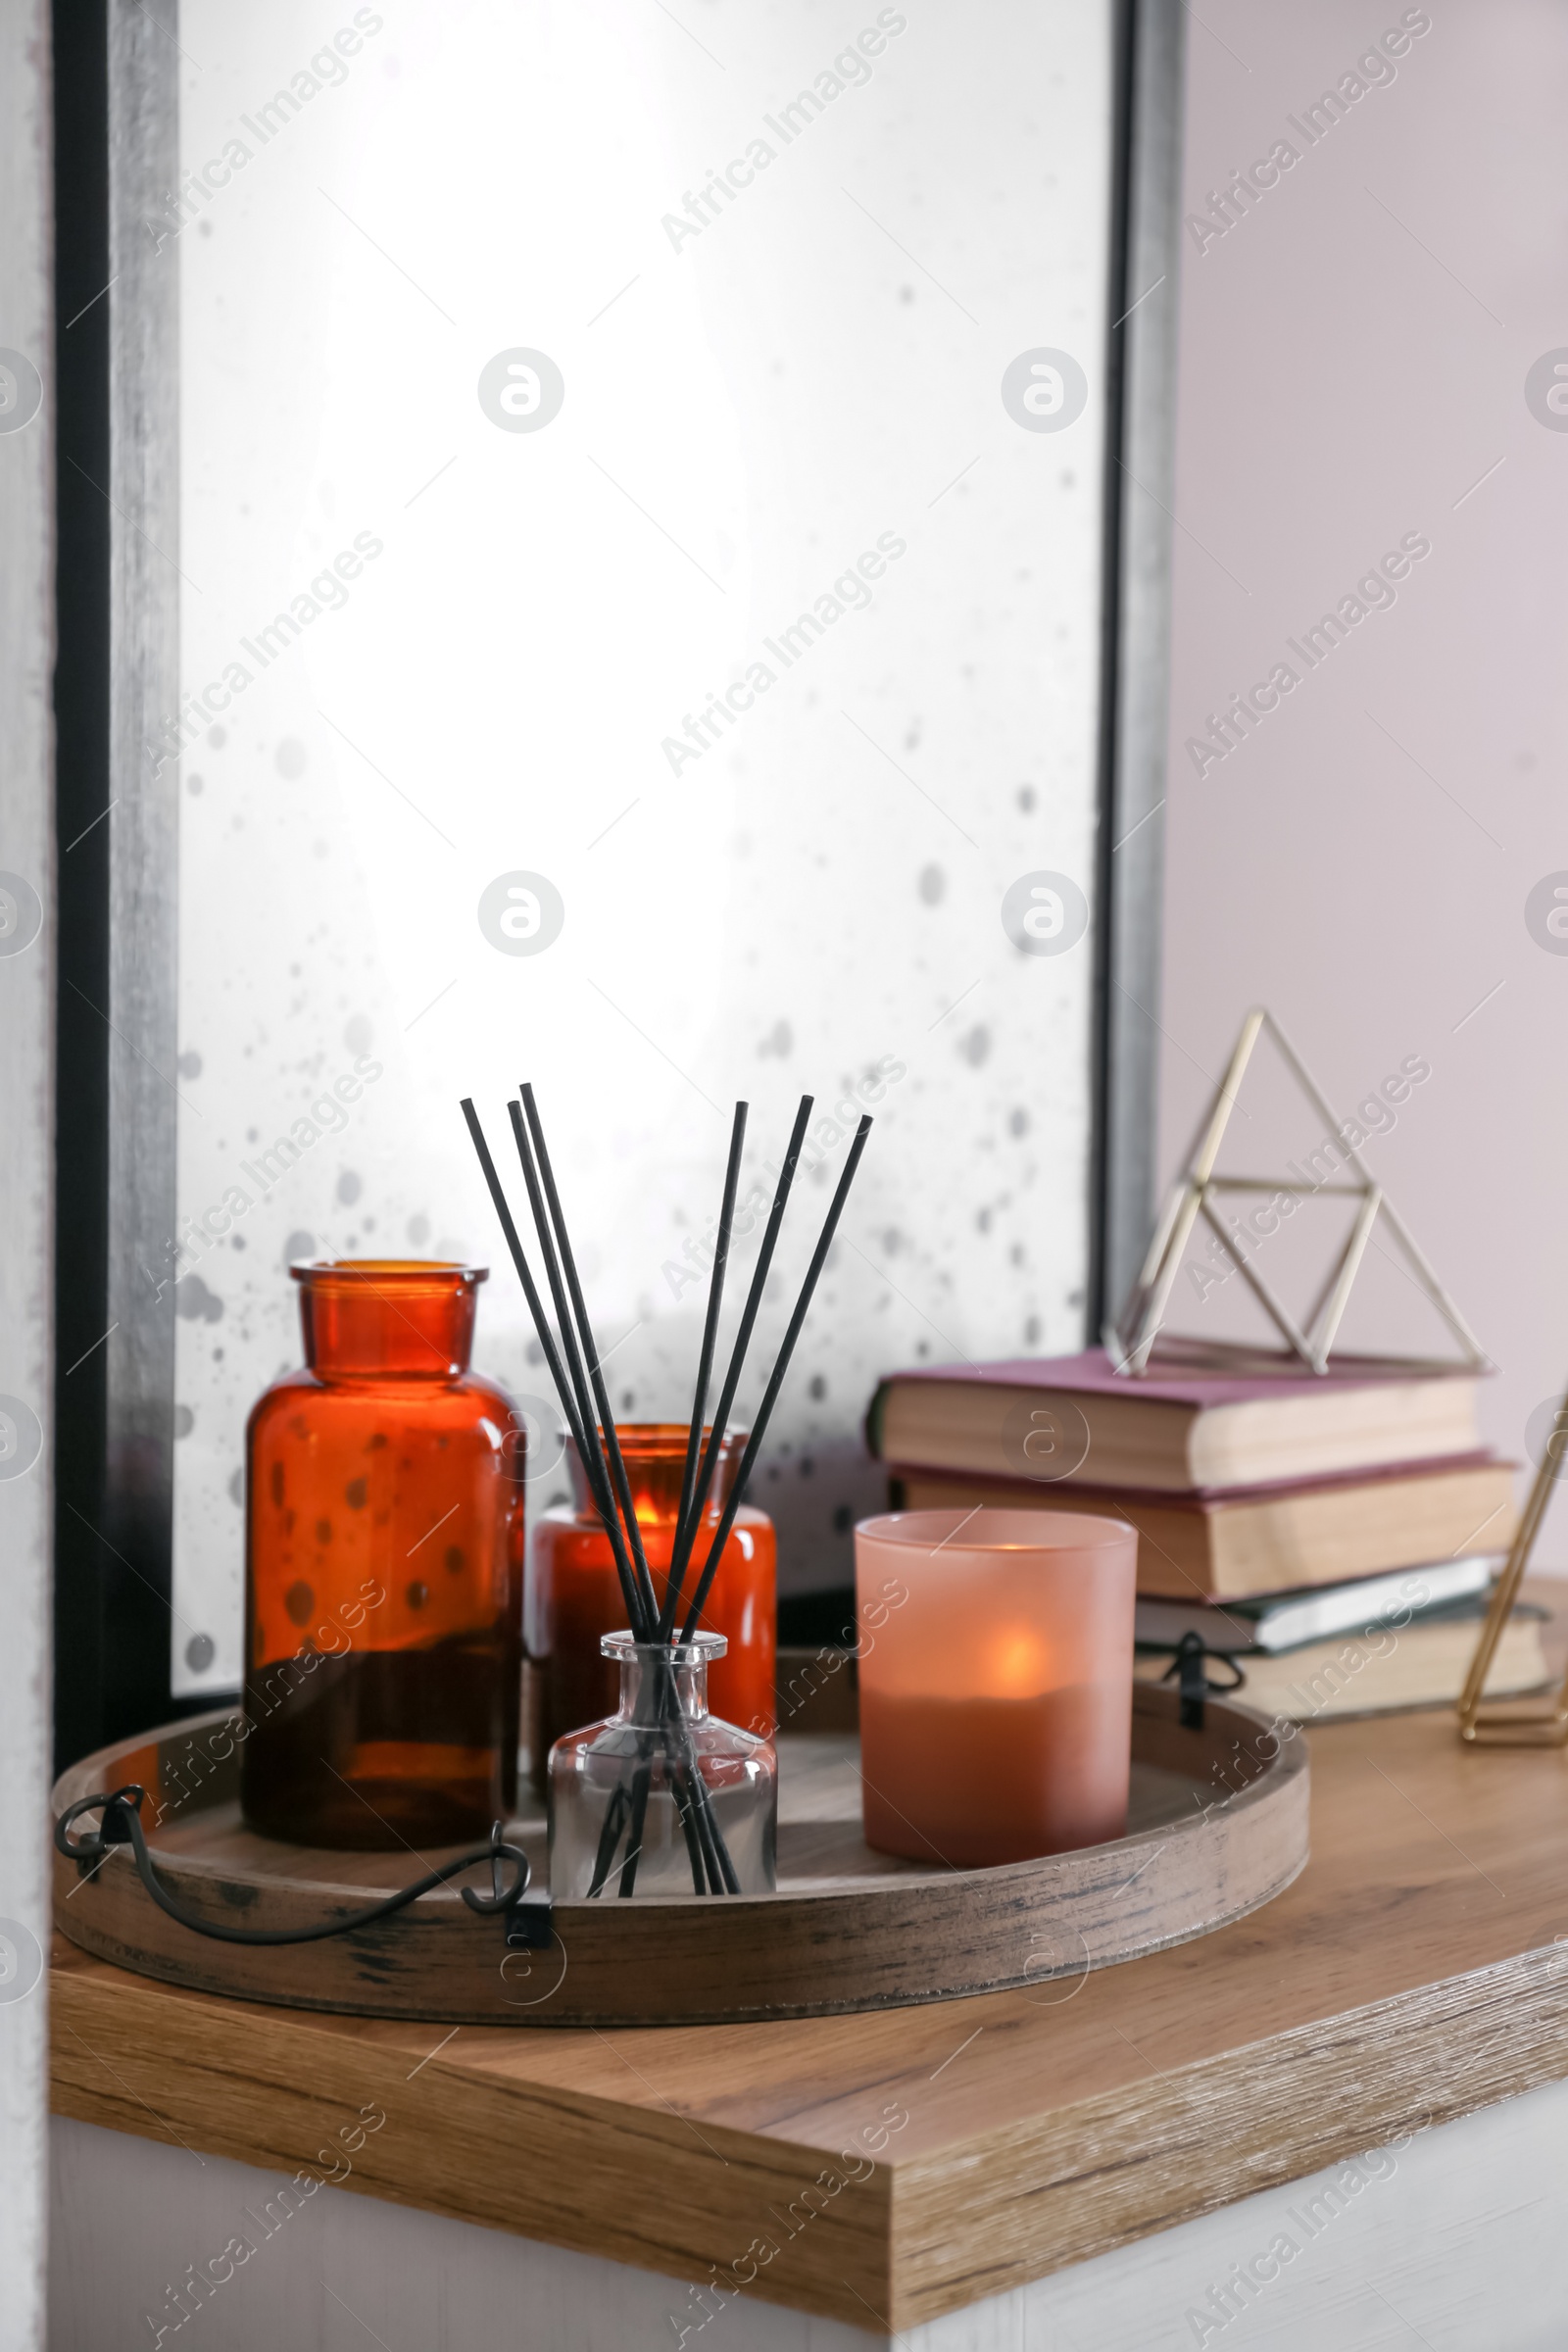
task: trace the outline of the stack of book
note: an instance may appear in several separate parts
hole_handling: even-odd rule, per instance
[[[1174,1345],[1158,1350],[1142,1378],[1117,1375],[1102,1348],[1064,1358],[909,1370],[882,1382],[867,1417],[868,1446],[889,1466],[896,1507],[993,1505],[1119,1516],[1138,1530],[1140,1673],[1157,1677],[1186,1631],[1242,1665],[1247,1704],[1300,1719],[1451,1701],[1462,1686],[1492,1577],[1514,1533],[1513,1466],[1485,1447],[1478,1433],[1476,1375],[1345,1357],[1321,1377],[1293,1371],[1265,1352]],[[1538,1611],[1515,1613],[1492,1669],[1490,1695],[1517,1694],[1548,1680]]]

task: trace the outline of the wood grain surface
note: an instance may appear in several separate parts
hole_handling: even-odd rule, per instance
[[[318,2178],[368,2103],[387,2119],[351,2158],[342,2185],[701,2281],[755,2270],[744,2290],[860,2326],[903,2328],[1421,2128],[1568,2074],[1568,1753],[1464,1750],[1446,1712],[1331,1726],[1312,1734],[1312,1861],[1275,1902],[1204,1938],[1085,1977],[931,2006],[782,2023],[530,2034],[319,2016],[232,2002],[146,1982],[58,1943],[53,2008],[56,2107],[90,2122]]]
[[[712,2023],[878,2008],[1080,1975],[1209,1931],[1277,1895],[1306,1860],[1308,1771],[1301,1741],[1280,1742],[1261,1715],[1210,1701],[1201,1729],[1181,1727],[1175,1690],[1137,1687],[1133,1700],[1134,1783],[1127,1837],[1104,1845],[989,1870],[956,1870],[935,1851],[921,1864],[875,1853],[862,1842],[859,1746],[853,1733],[785,1735],[780,1740],[779,1893],[761,1898],[604,1900],[556,1906],[545,1949],[508,1952],[499,1923],[466,1910],[455,1887],[443,1887],[386,1922],[302,1946],[257,1947],[203,1937],[157,1908],[138,1881],[128,1847],[91,1868],[56,1857],[55,1924],[92,1954],[191,1988],[350,2013],[516,2027]],[[296,1929],[358,1911],[462,1848],[372,1854],[311,1852],[255,1834],[240,1819],[234,1744],[194,1783],[179,1758],[210,1755],[225,1719],[215,1715],[88,1757],[61,1779],[57,1807],[133,1781],[148,1789],[142,1810],[152,1861],[165,1887],[196,1916],[250,1931]],[[547,1872],[544,1815],[540,1810],[510,1826],[544,1883]]]

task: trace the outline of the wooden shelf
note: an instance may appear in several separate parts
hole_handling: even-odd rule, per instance
[[[1568,1752],[1465,1750],[1446,1712],[1330,1726],[1311,1734],[1313,1860],[1292,1887],[1266,1907],[1203,1939],[1068,1983],[901,2011],[760,2025],[539,2033],[411,2025],[252,2006],[164,1985],[106,1966],[57,1939],[53,1978],[54,2104],[62,2114],[282,2171],[329,2169],[319,2154],[369,2106],[385,2114],[341,2185],[701,2282],[774,2246],[748,2292],[861,2327],[904,2328],[1419,2129],[1568,2075]]]

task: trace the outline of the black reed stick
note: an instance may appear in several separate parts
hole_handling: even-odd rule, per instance
[[[748,1110],[746,1102],[736,1102],[688,1438],[680,1498],[666,1581],[666,1598],[660,1625],[661,1637],[667,1640],[678,1600],[675,1572],[681,1535],[692,1507],[717,1327],[731,1237],[735,1200]]]
[[[636,1871],[644,1839],[647,1808],[652,1779],[651,1742],[647,1742],[651,1754],[640,1762],[633,1779],[628,1835],[628,1854],[620,1869],[618,1891],[619,1897],[629,1897],[634,1893]],[[703,1891],[694,1868],[694,1885],[698,1892]]]
[[[654,1701],[662,1718],[662,1737],[669,1779],[693,1867],[695,1890],[714,1894],[741,1893],[740,1883],[715,1814],[690,1730],[680,1704],[676,1666],[667,1666],[657,1677]],[[627,1858],[621,1869],[619,1894],[629,1896],[634,1892],[644,1818],[652,1781],[654,1749],[640,1741],[638,1763],[632,1783],[632,1825]]]
[[[725,1378],[714,1412],[712,1430],[705,1452],[696,1494],[684,1525],[677,1529],[662,1624],[665,1640],[671,1635],[685,1573],[710,1488],[719,1450],[751,1339],[805,1138],[813,1099],[803,1095],[798,1110]]]
[[[652,1738],[639,1737],[638,1761],[632,1777],[630,1801],[631,1819],[627,1857],[621,1868],[618,1894],[625,1898],[633,1895],[643,1838],[643,1828],[652,1781],[656,1740]],[[694,1890],[704,1892],[704,1877],[700,1853],[693,1858],[692,1838],[688,1835],[688,1854],[693,1863]],[[659,1744],[668,1745],[667,1737],[662,1736]]]
[[[713,1809],[711,1795],[696,1756],[695,1743],[690,1741],[691,1773],[699,1832],[705,1842],[712,1893],[738,1894],[741,1890],[739,1880]]]
[[[471,1099],[464,1099],[461,1106],[527,1302],[534,1326],[573,1440],[592,1488],[595,1484],[595,1457],[587,1432],[593,1428],[591,1411],[585,1424],[579,1408],[587,1399],[578,1370],[574,1382],[568,1382],[535,1283]],[[637,1629],[640,1609],[630,1562],[619,1540],[619,1528],[612,1507],[607,1512],[618,1575],[633,1629]],[[610,1493],[608,1477],[599,1464],[599,1481],[607,1500]],[[563,1336],[571,1348],[570,1323],[563,1314]]]
[[[465,1098],[460,1104],[469,1132],[540,1341],[573,1439],[580,1439],[581,1427],[574,1413],[572,1396],[544,1314],[543,1303],[526,1261],[522,1247],[471,1099]]]
[[[689,1642],[698,1624],[736,1515],[742,1503],[751,1473],[838,1223],[873,1123],[868,1113],[861,1117],[803,1286],[760,1404],[740,1466],[691,1603],[681,1640]]]
[[[528,1142],[515,1102],[509,1102],[508,1110],[529,1196],[546,1274],[556,1306],[564,1356],[575,1398],[577,1418],[572,1434],[592,1496],[606,1526],[631,1630],[640,1640],[648,1637],[648,1621],[632,1558],[626,1545],[613,1502],[608,1471],[599,1445],[596,1415],[585,1378]]]
[[[654,1635],[653,1611],[645,1623],[642,1600],[624,1544],[573,1340],[527,1143],[514,1102],[508,1105],[564,1340],[572,1356],[573,1380],[569,1384],[471,1099],[464,1099],[461,1105],[574,1443],[607,1528],[634,1639],[642,1642]],[[725,1868],[722,1874],[702,1840],[695,1802],[680,1806],[677,1799],[697,1894],[724,1891],[725,1877],[735,1892],[739,1884],[715,1821],[710,1824],[710,1843],[715,1840]],[[605,1812],[589,1891],[591,1897],[602,1895],[629,1808],[635,1804],[640,1780],[645,1810],[650,1767],[640,1768],[629,1795],[624,1783],[618,1784]],[[628,1840],[628,1857],[621,1870],[621,1893],[634,1890],[641,1828]],[[707,1794],[693,1749],[692,1781]]]
[[[589,1890],[590,1899],[598,1897],[602,1893],[620,1835],[628,1800],[623,1783],[617,1783],[607,1808],[601,1831]]]
[[[616,1429],[544,1133],[531,1085],[525,1082],[519,1090],[542,1184],[599,1413],[600,1424],[636,1565],[648,1629],[645,1640],[655,1640],[660,1615]],[[739,1892],[739,1882],[710,1803],[689,1732],[682,1724],[680,1735],[689,1746],[699,1833],[705,1842],[710,1879],[716,1866],[726,1890]],[[681,1715],[672,1668],[652,1660],[656,1718]],[[640,1825],[622,1869],[621,1889],[628,1894],[634,1886],[642,1835]],[[640,1792],[646,1809],[646,1789],[640,1770],[632,1789],[634,1814]]]
[[[461,1104],[572,1435],[612,1543],[635,1642],[667,1649],[685,1572],[704,1511],[812,1107],[811,1098],[803,1096],[709,1440],[696,1466],[732,1224],[747,1105],[736,1108],[664,1610],[658,1607],[601,1364],[531,1086],[520,1089],[528,1133],[514,1103],[508,1105],[570,1371],[564,1366],[471,1101]],[[719,1827],[690,1726],[681,1710],[675,1666],[657,1654],[650,1659],[651,1721],[643,1727],[631,1788],[619,1781],[607,1806],[589,1892],[602,1894],[629,1813],[631,1831],[618,1891],[633,1893],[657,1745],[665,1748],[667,1773],[698,1893],[740,1892],[739,1881]],[[687,1614],[681,1645],[691,1642],[722,1556],[872,1125],[869,1115],[860,1120]]]
[[[699,1831],[696,1804],[692,1788],[693,1776],[678,1759],[676,1743],[671,1740],[669,1749],[678,1814],[693,1869],[694,1883],[699,1888],[714,1894],[724,1892],[722,1880],[710,1874],[708,1853]]]
[[[628,1611],[629,1626],[638,1641],[652,1639],[657,1610],[649,1608],[624,1539],[599,1439],[598,1421],[584,1374],[539,1178],[518,1104],[509,1101],[508,1111],[539,1239],[542,1258],[561,1327],[563,1344],[575,1394],[580,1425],[572,1433],[596,1506],[607,1529]]]
[[[658,1626],[660,1615],[595,1339],[587,1311],[531,1085],[525,1083],[520,1090],[542,1180],[557,1236],[564,1274],[583,1345],[588,1373],[598,1406],[603,1437],[636,1564],[650,1637]]]

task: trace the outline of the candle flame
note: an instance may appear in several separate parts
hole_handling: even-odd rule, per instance
[[[1048,1688],[1050,1659],[1048,1647],[1032,1629],[1020,1628],[1005,1633],[993,1646],[988,1662],[988,1684],[1000,1695],[1011,1696],[1032,1694]]]

